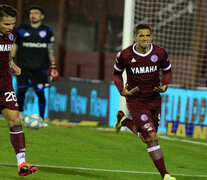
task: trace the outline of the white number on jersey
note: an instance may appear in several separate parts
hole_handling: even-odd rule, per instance
[[[3,95],[7,96],[6,101],[7,102],[13,101],[17,101],[16,95],[15,95],[14,91],[10,91],[12,92],[5,92],[5,94]]]

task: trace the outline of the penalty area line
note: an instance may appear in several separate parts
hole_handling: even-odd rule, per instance
[[[140,174],[150,174],[159,175],[159,173],[157,172],[152,172],[136,171],[119,170],[105,169],[90,168],[78,167],[62,166],[45,165],[37,165],[37,164],[34,166],[48,168],[66,169],[85,170],[92,171],[109,172],[116,172],[123,173]],[[187,177],[195,177],[206,178],[207,176],[207,175],[199,175],[185,174],[181,174],[171,173],[171,175]],[[0,165],[12,166],[16,166],[16,164],[8,163],[0,163]]]

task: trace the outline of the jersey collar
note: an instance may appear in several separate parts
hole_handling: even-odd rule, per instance
[[[134,53],[140,56],[145,57],[150,54],[153,49],[153,45],[154,44],[150,43],[150,49],[147,53],[143,54],[137,51],[136,51],[135,47],[137,43],[134,43],[132,48]]]
[[[33,29],[37,29],[41,27],[42,26],[42,22],[38,27],[33,27],[29,24],[31,23],[28,23],[29,28]]]
[[[2,32],[1,34],[0,32],[0,36],[3,36]]]

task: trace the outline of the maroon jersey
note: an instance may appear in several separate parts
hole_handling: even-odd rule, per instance
[[[5,108],[7,108],[13,110],[18,110],[18,106],[16,96],[13,89],[12,84],[12,78],[9,65],[9,58],[10,52],[12,48],[14,39],[16,35],[16,31],[15,29],[8,35],[4,35],[0,33],[0,111],[1,111]]]
[[[125,68],[126,69],[127,77],[127,82],[129,86],[128,90],[130,90],[135,87],[138,86],[139,88],[139,92],[136,92],[131,96],[136,97],[148,97],[156,94],[158,94],[153,91],[154,87],[156,87],[160,86],[160,82],[159,73],[160,69],[162,69],[162,71],[167,71],[171,70],[171,66],[167,52],[161,47],[155,44],[151,43],[151,46],[149,51],[145,54],[140,53],[135,50],[136,43],[119,52],[117,55],[116,64],[115,62],[114,68],[116,71],[123,72]]]
[[[0,33],[0,89],[1,89],[6,86],[13,81],[10,79],[12,79],[9,66],[9,55],[11,50],[13,46],[14,39],[16,35],[16,29],[12,29],[14,30],[8,35],[4,35]]]

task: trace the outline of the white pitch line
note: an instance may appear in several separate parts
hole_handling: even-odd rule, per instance
[[[179,141],[188,143],[200,145],[207,146],[207,143],[203,142],[194,141],[192,140],[180,139],[173,137],[171,137],[163,135],[158,135],[159,138],[164,139],[170,140],[173,141]],[[96,129],[102,130],[106,130],[107,129],[107,131],[113,131],[113,128],[108,128],[109,129],[106,128],[98,128]],[[0,116],[0,120],[4,120],[5,122],[5,119],[1,119],[4,117],[1,115]],[[129,130],[124,130],[125,132],[129,132]]]
[[[188,143],[200,145],[207,146],[207,143],[203,142],[194,141],[190,140],[180,139],[172,137],[170,137],[163,135],[158,135],[159,138],[164,139],[175,141],[187,142]]]
[[[150,174],[159,175],[159,173],[157,172],[151,172],[137,171],[133,171],[119,170],[103,169],[90,168],[76,167],[64,166],[60,166],[44,165],[36,165],[38,164],[34,165],[40,167],[52,168],[67,169],[84,170],[96,171],[105,172],[116,172],[123,173],[140,174]],[[171,173],[171,175],[187,177],[194,177],[207,178],[207,175],[197,175],[185,174],[181,174]],[[16,164],[8,163],[0,163],[0,165],[15,166],[16,166]]]

